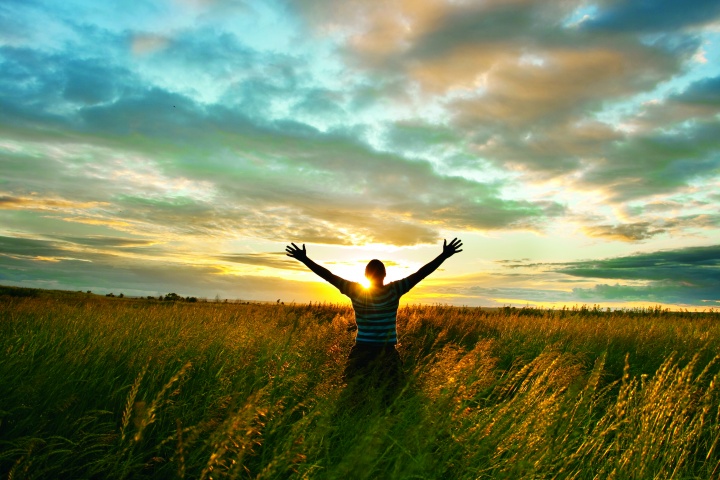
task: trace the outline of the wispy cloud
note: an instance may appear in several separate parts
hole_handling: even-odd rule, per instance
[[[304,266],[295,260],[288,259],[283,251],[274,253],[252,253],[230,254],[223,255],[216,257],[219,260],[228,262],[275,268],[286,270],[305,270]]]
[[[673,250],[664,250],[603,259],[561,263],[534,263],[519,261],[506,261],[504,267],[538,269],[589,280],[614,280],[615,284],[597,284],[591,287],[572,288],[573,298],[582,301],[648,301],[670,304],[720,306],[720,244],[700,247],[690,247]]]

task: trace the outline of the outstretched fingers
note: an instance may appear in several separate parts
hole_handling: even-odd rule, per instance
[[[444,247],[443,245],[444,250],[451,254],[462,252],[461,246],[462,247],[463,246],[462,241],[457,238],[453,238],[453,241],[452,239],[448,245],[446,240],[444,240]]]
[[[304,243],[301,250],[296,244],[292,243],[286,247],[286,255],[295,258],[299,259],[305,257],[306,253],[305,245]]]

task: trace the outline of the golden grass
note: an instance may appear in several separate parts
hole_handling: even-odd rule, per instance
[[[400,350],[408,377],[407,384],[389,406],[375,392],[351,401],[341,379],[344,360],[352,343],[353,311],[345,305],[255,305],[157,302],[67,295],[0,299],[0,476],[11,478],[342,478],[346,479],[403,478],[718,478],[720,474],[720,406],[719,377],[720,314],[669,313],[658,309],[606,313],[592,308],[553,311],[502,309],[494,311],[436,306],[404,307],[399,313]]]

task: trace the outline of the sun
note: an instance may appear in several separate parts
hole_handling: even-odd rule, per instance
[[[368,289],[370,286],[370,282],[367,278],[363,277],[364,278],[360,279],[358,283],[359,283],[364,287],[362,288]]]

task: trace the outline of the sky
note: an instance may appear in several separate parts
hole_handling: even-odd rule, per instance
[[[350,302],[283,251],[289,242],[306,245],[309,257],[342,277],[359,282],[370,258],[385,261],[389,282],[409,275],[441,253],[443,239],[462,238],[464,249],[404,297],[405,302],[493,307],[597,305],[620,308],[659,306],[700,310],[720,307],[720,3],[715,0],[400,0],[396,1],[274,0],[57,1],[1,0],[0,5],[0,284],[140,296],[174,293],[212,299]]]

